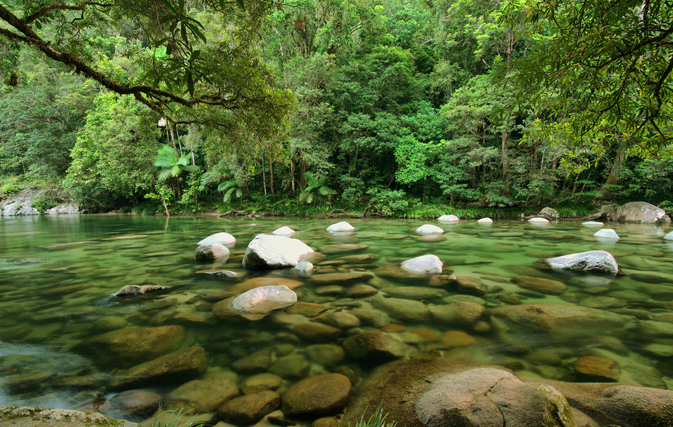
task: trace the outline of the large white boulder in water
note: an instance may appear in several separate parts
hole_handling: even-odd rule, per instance
[[[529,223],[534,224],[548,224],[549,222],[549,220],[545,218],[541,218],[537,217],[536,218],[532,218],[528,220]]]
[[[620,238],[616,232],[612,229],[601,229],[594,234],[594,238],[595,237],[603,239],[612,239],[619,240]]]
[[[242,263],[244,267],[252,269],[264,269],[294,267],[300,262],[301,258],[314,252],[309,246],[297,239],[292,239],[288,237],[282,236],[259,234],[251,241],[246,250]]]
[[[429,224],[425,224],[416,229],[416,232],[420,234],[440,234],[445,233],[443,229],[437,226]]]
[[[224,232],[213,234],[198,242],[198,245],[208,245],[212,244],[217,243],[224,245],[232,244],[236,242],[236,239],[231,234]]]
[[[336,223],[329,226],[326,230],[329,232],[337,232],[352,231],[356,229],[350,224],[348,222],[342,221],[343,222]]]
[[[272,232],[272,234],[277,235],[284,236],[288,236],[294,233],[295,231],[291,229],[291,228],[287,226],[282,226],[284,227],[281,227]]]
[[[442,272],[443,264],[441,260],[436,255],[426,255],[407,260],[401,263],[401,267],[406,270],[414,273],[423,274],[438,274]]]
[[[255,288],[243,293],[234,299],[232,304],[235,309],[240,310],[246,313],[257,314],[266,314],[274,310],[283,308],[294,305],[297,301],[297,297],[296,293],[283,284],[279,286],[267,286]]]
[[[442,222],[458,222],[459,220],[459,218],[457,216],[453,215],[443,215],[439,217],[438,220]]]
[[[629,202],[619,207],[614,215],[617,221],[622,222],[645,223],[670,222],[670,218],[667,217],[664,210],[656,206],[646,202]]]
[[[487,217],[488,218],[483,218],[478,220],[477,222],[481,224],[492,224],[493,222],[493,220],[492,219]]]
[[[673,231],[671,232],[670,232],[664,236],[664,239],[667,240],[673,240]]]
[[[566,255],[559,257],[545,259],[547,263],[552,269],[558,270],[601,273],[616,274],[619,269],[617,262],[609,252],[601,250]]]

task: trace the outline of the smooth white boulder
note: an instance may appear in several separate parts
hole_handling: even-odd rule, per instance
[[[490,218],[481,218],[483,219],[479,219],[477,222],[481,224],[492,224],[493,222],[494,221]]]
[[[673,231],[670,232],[664,236],[664,239],[669,240],[673,240]]]
[[[545,218],[541,218],[537,217],[536,218],[532,218],[528,220],[529,223],[534,224],[548,224],[549,222],[549,220]]]
[[[601,229],[594,234],[594,237],[605,239],[616,239],[616,240],[620,239],[620,238],[616,232],[612,229]]]
[[[406,270],[414,273],[423,274],[438,274],[442,272],[443,268],[443,263],[436,255],[425,255],[401,262],[401,267]]]
[[[252,314],[265,314],[275,310],[294,305],[297,301],[297,296],[295,292],[283,285],[277,286],[267,286],[255,288],[245,292],[234,299],[232,305],[237,310]]]
[[[309,246],[297,239],[292,239],[286,236],[282,236],[259,234],[249,244],[243,258],[242,265],[247,268],[253,269],[257,268],[262,269],[276,268],[295,267],[303,256],[314,253],[314,252]]]
[[[588,227],[601,227],[605,224],[603,222],[591,221],[585,221],[587,222],[583,222],[582,225]]]
[[[336,223],[329,226],[326,230],[329,232],[335,232],[352,231],[356,229],[350,224],[348,222],[342,221],[343,222]]]
[[[295,231],[291,229],[291,228],[287,226],[282,226],[284,227],[281,227],[272,232],[272,234],[277,235],[284,236],[288,236],[294,233]]]
[[[198,242],[198,245],[208,245],[212,244],[217,243],[224,245],[235,243],[236,239],[230,234],[225,232],[221,232],[219,233],[213,234]]]
[[[420,234],[440,234],[445,233],[443,229],[437,226],[429,224],[424,224],[416,229],[416,232]]]
[[[453,215],[443,215],[439,217],[438,220],[444,222],[455,222],[459,221],[459,218],[457,216]]]
[[[314,271],[314,266],[311,262],[305,261],[301,261],[293,268],[299,272],[302,276],[310,276]]]
[[[619,268],[615,259],[608,251],[598,250],[567,255],[559,257],[551,258],[545,260],[552,269],[570,271],[577,271],[616,274]]]

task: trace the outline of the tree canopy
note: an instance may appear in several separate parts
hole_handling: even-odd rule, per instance
[[[26,46],[40,51],[47,57],[71,68],[81,75],[95,81],[106,89],[122,95],[131,95],[159,115],[175,123],[198,123],[222,130],[244,125],[263,138],[270,138],[283,123],[292,104],[292,94],[274,87],[272,72],[258,56],[258,47],[267,13],[278,5],[273,1],[252,1],[245,5],[240,1],[129,0],[113,1],[40,1],[6,0],[0,3],[0,51],[9,57],[17,47]],[[100,37],[109,37],[122,35],[125,42],[114,47],[128,60],[128,67],[114,66],[100,50]],[[7,79],[16,79],[17,75],[10,62],[4,61],[3,71]]]
[[[516,83],[522,88],[521,97],[529,101],[533,99],[543,115],[549,115],[545,133],[583,143],[605,145],[624,139],[632,142],[637,152],[653,155],[671,155],[669,143],[673,140],[673,78],[673,4],[666,0],[581,0],[535,1],[507,0],[502,7],[502,22],[525,24],[527,32],[536,34],[531,40],[529,48],[518,57],[515,63],[518,73]]]

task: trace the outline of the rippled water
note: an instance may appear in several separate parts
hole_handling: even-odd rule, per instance
[[[407,358],[425,356],[468,359],[504,365],[520,374],[569,381],[579,381],[573,366],[579,356],[598,355],[620,362],[620,382],[670,389],[673,385],[673,247],[662,238],[670,227],[609,224],[623,238],[617,242],[598,241],[592,234],[598,229],[567,221],[538,226],[520,221],[497,221],[489,227],[465,220],[453,225],[432,222],[447,231],[439,238],[421,237],[413,231],[424,221],[380,220],[349,220],[357,229],[352,235],[331,236],[324,228],[338,220],[296,219],[225,219],[202,217],[175,218],[83,215],[0,219],[0,405],[37,405],[47,407],[82,408],[109,392],[101,384],[64,388],[59,380],[76,376],[115,375],[112,369],[102,372],[89,360],[70,351],[78,343],[101,332],[100,319],[112,316],[125,327],[183,324],[188,330],[185,346],[197,344],[207,349],[209,366],[206,376],[229,377],[239,381],[246,376],[231,367],[234,361],[263,348],[274,347],[278,354],[302,354],[310,344],[293,335],[289,325],[273,317],[236,326],[218,320],[211,315],[212,295],[230,289],[237,282],[197,273],[214,266],[194,263],[192,256],[198,240],[224,230],[238,239],[227,262],[217,267],[247,274],[245,280],[262,274],[280,278],[288,272],[246,272],[239,261],[248,243],[257,233],[268,233],[285,224],[297,231],[293,236],[316,248],[341,243],[357,243],[369,246],[357,252],[330,253],[316,268],[316,274],[328,271],[366,271],[425,254],[435,254],[458,276],[478,278],[490,291],[480,298],[460,294],[448,287],[448,294],[421,301],[431,307],[458,301],[472,301],[487,307],[487,314],[478,325],[448,325],[432,321],[401,321],[391,318],[391,324],[345,329],[335,343],[358,331],[385,330],[408,344]],[[623,327],[607,330],[588,323],[562,333],[541,333],[524,325],[508,326],[490,315],[496,308],[522,304],[553,304],[586,306],[627,316]],[[610,250],[624,273],[615,278],[585,276],[571,277],[533,268],[537,259],[597,249]],[[346,298],[347,289],[363,282],[315,285],[308,281],[296,290],[300,301],[319,303],[347,312],[357,307],[372,309],[368,298]],[[544,277],[565,283],[567,290],[552,296],[519,287],[510,280],[517,276]],[[337,371],[362,379],[372,367],[347,358],[338,366],[322,366],[314,359],[303,374]],[[111,294],[129,284],[157,284],[171,286],[169,291],[136,299],[119,299]],[[381,256],[373,265],[332,263],[344,255],[371,253]],[[369,283],[385,293],[387,287],[410,286],[376,277]],[[463,331],[463,343],[446,338],[446,331]],[[204,322],[175,318],[179,313],[194,313]],[[167,298],[176,298],[169,306]]]

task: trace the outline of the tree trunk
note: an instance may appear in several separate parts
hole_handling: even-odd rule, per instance
[[[608,186],[615,185],[619,182],[621,169],[622,169],[623,161],[625,160],[626,150],[626,145],[627,145],[625,140],[621,140],[617,149],[617,152],[609,175],[600,191],[602,195],[606,195],[610,190]]]
[[[504,126],[502,133],[502,175],[503,181],[505,188],[505,195],[509,196],[509,173],[508,154],[508,150],[507,145],[510,134],[508,126]]]
[[[273,161],[270,154],[269,155],[269,166],[270,172],[270,190],[273,198],[274,196],[275,198],[274,183],[273,165]]]

